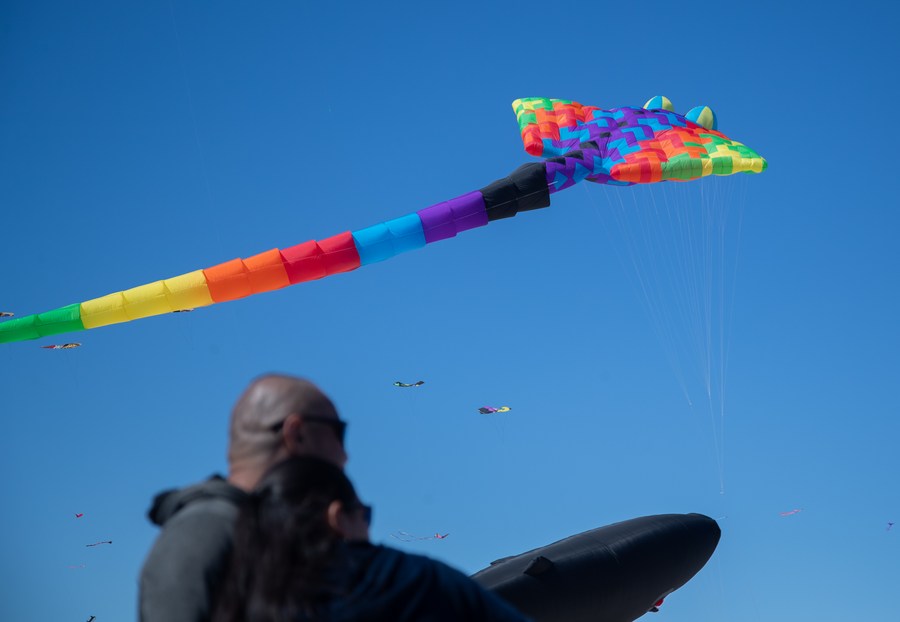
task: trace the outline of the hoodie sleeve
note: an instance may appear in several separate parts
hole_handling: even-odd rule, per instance
[[[223,572],[233,544],[233,527],[239,510],[231,500],[220,498],[197,500],[173,516],[167,521],[146,559],[140,575],[139,618],[140,622],[204,622],[209,619],[213,596]]]
[[[353,570],[345,575],[350,593],[349,597],[335,599],[325,619],[349,622],[390,620],[396,622],[527,622],[527,618],[495,594],[486,590],[462,573],[439,561],[420,555],[405,553],[389,547],[366,544],[354,545],[349,549],[353,562],[344,567],[362,569],[361,573]]]
[[[463,619],[474,622],[530,622],[528,618],[494,593],[486,590],[462,573],[440,562],[432,562],[437,566],[439,590],[456,605]]]

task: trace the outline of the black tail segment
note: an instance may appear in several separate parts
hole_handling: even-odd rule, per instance
[[[501,560],[473,575],[473,579],[486,588],[492,590],[537,622],[631,622],[649,611],[661,597],[683,586],[705,565],[716,549],[721,533],[714,519],[698,514],[669,514],[637,518],[584,532],[543,547]]]
[[[508,177],[498,180],[481,189],[489,222],[496,220],[515,216],[518,212],[542,208],[550,205],[550,194],[546,176],[546,169],[543,163],[529,163],[519,167]]]

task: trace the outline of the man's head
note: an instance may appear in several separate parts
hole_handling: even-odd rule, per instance
[[[253,381],[240,397],[232,412],[228,456],[230,470],[229,481],[245,490],[254,487],[261,476],[271,466],[289,456],[315,456],[343,468],[347,458],[342,439],[345,424],[341,421],[331,400],[310,381],[286,375],[268,374]]]

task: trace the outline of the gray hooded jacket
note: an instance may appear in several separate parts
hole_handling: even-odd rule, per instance
[[[201,483],[184,489],[166,491],[157,495],[148,513],[149,520],[161,526],[162,530],[146,559],[140,575],[139,618],[140,622],[205,622],[209,619],[214,592],[225,569],[233,543],[233,531],[240,504],[247,496],[245,492],[233,486],[217,475]]]

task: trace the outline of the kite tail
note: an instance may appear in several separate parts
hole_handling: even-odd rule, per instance
[[[582,178],[577,158],[567,155],[554,159],[563,162],[551,172],[544,163],[531,163],[521,166],[510,175],[483,188],[404,216],[353,232],[345,232],[323,240],[305,242],[286,249],[274,249],[243,259],[236,259],[207,268],[57,309],[0,323],[0,343],[14,342],[79,331],[238,299],[343,272],[388,259],[398,254],[455,236],[461,232],[486,225],[491,221],[515,216],[518,212],[548,207],[554,181],[572,169],[568,186]]]

